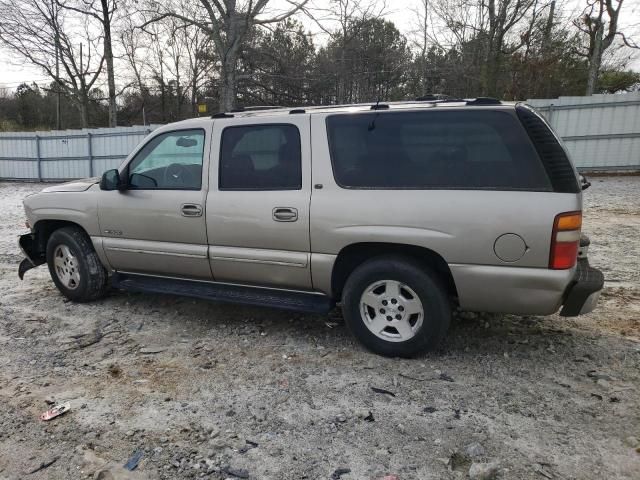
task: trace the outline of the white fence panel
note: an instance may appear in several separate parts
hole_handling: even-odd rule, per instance
[[[157,125],[146,126],[90,129],[25,133],[0,133],[0,179],[39,180],[64,180],[99,175],[107,169],[117,167],[124,159]]]
[[[560,97],[556,99],[532,99],[527,102],[545,116],[554,129],[563,140],[574,162],[579,169],[604,170],[640,170],[640,92],[618,95],[595,95],[588,97]]]
[[[556,99],[532,99],[527,102],[543,114],[564,142],[574,162],[579,169],[602,170],[640,170],[640,92],[617,95],[595,95],[588,97],[560,97]],[[0,133],[0,179],[51,180],[60,180],[100,175],[104,170],[117,167],[122,161],[157,125],[146,126],[90,129],[27,133]]]

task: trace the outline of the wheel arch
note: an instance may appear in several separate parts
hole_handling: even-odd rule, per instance
[[[44,259],[46,255],[46,249],[48,241],[52,234],[57,230],[67,227],[76,227],[82,231],[90,238],[87,231],[79,224],[71,221],[50,219],[45,219],[37,221],[33,227],[34,243],[34,254]]]
[[[331,289],[333,297],[337,300],[341,299],[344,286],[350,274],[359,266],[367,260],[386,255],[393,254],[412,258],[436,272],[444,283],[448,294],[453,297],[458,296],[454,279],[448,264],[442,256],[433,250],[420,246],[408,244],[377,242],[361,242],[345,246],[339,253],[333,265],[331,277]]]

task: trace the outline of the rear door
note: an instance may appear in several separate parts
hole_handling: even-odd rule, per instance
[[[215,280],[220,281],[301,289],[311,289],[309,225],[309,208],[311,185],[309,115],[301,114],[287,117],[223,119],[214,121],[213,137],[219,145],[213,147],[211,157],[210,191],[206,201],[207,232],[209,243],[209,256]]]
[[[123,191],[101,191],[98,200],[98,212],[105,253],[111,266],[120,271],[206,279],[211,279],[212,275],[207,255],[207,241],[204,208],[207,189],[208,156],[211,121],[194,127],[177,129],[156,134],[136,153],[121,171],[121,178],[129,178],[129,188]]]

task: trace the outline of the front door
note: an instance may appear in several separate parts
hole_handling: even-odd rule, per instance
[[[207,236],[205,220],[205,205],[208,177],[209,125],[203,127],[169,131],[157,134],[146,143],[120,171],[121,178],[128,179],[128,188],[122,191],[102,191],[98,200],[98,213],[105,254],[112,268],[119,271],[208,279],[212,278],[207,252]]]
[[[213,138],[220,139],[220,146],[212,150],[212,166],[210,176],[210,191],[206,204],[210,260],[215,281],[246,283],[267,286],[301,289],[311,289],[309,226],[309,210],[311,177],[310,166],[310,115],[298,114],[286,118],[260,119],[259,123],[252,117],[234,119],[232,124],[223,120],[214,122]]]

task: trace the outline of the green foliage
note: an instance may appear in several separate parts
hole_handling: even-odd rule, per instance
[[[640,72],[636,72],[628,70],[624,71],[609,70],[605,70],[600,73],[598,81],[598,91],[602,93],[614,93],[635,91],[640,90]]]

